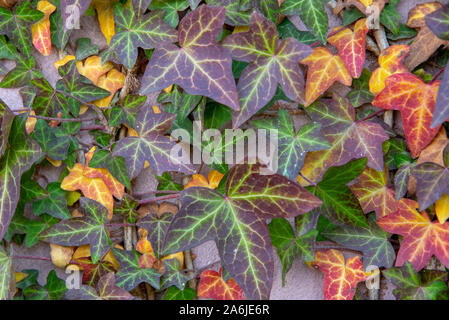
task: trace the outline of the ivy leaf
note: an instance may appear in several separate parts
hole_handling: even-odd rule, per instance
[[[317,42],[317,38],[311,32],[307,31],[299,31],[293,23],[287,18],[285,18],[277,27],[279,34],[280,39],[293,38],[306,45],[311,45]]]
[[[40,215],[43,213],[47,213],[52,216],[56,218],[62,219],[66,219],[70,218],[70,213],[67,207],[66,195],[66,191],[62,190],[59,182],[53,182],[48,184],[47,189],[48,194],[49,194],[48,198],[38,200],[33,203],[33,211],[34,215]]]
[[[395,197],[396,201],[398,201],[406,195],[408,187],[409,179],[411,172],[412,167],[413,169],[413,164],[408,164],[410,165],[404,165],[400,167],[397,171],[394,176],[394,182],[396,198]]]
[[[437,37],[443,40],[449,40],[449,5],[445,5],[437,10],[425,16],[426,24]]]
[[[321,95],[337,81],[349,87],[352,83],[352,78],[343,61],[340,56],[331,54],[333,53],[329,49],[322,47],[318,47],[313,49],[313,53],[300,62],[308,66],[306,86],[305,106],[308,107]]]
[[[9,257],[4,250],[0,246],[0,300],[6,300],[10,298],[10,288],[11,274],[13,274],[13,263],[12,258]]]
[[[90,244],[92,253],[92,260],[95,264],[112,244],[109,239],[105,223],[107,212],[106,208],[96,201],[83,197],[79,199],[81,211],[85,215],[82,217],[76,217],[64,220],[46,230],[40,235],[40,239],[45,242],[66,246],[77,246]]]
[[[104,168],[116,179],[125,186],[130,189],[131,187],[130,179],[129,179],[124,159],[121,157],[113,156],[109,151],[98,149],[94,154],[92,158],[89,162],[89,167],[94,168]]]
[[[444,273],[431,270],[422,270],[421,273],[417,273],[409,262],[406,262],[404,266],[382,271],[383,275],[393,283],[396,287],[392,293],[400,300],[437,300],[440,294],[443,294],[447,292],[448,288],[446,283],[447,273]]]
[[[225,22],[227,25],[236,26],[245,26],[249,24],[251,16],[250,12],[246,10],[242,10],[239,1],[229,0],[206,0],[206,4],[213,6],[220,6],[225,7],[226,11],[226,15]]]
[[[116,279],[114,272],[109,272],[102,276],[98,282],[96,288],[96,290],[90,286],[83,285],[79,290],[70,290],[67,294],[67,298],[71,300],[133,300],[136,298],[127,291],[115,285]]]
[[[284,15],[299,15],[301,19],[307,27],[310,30],[314,33],[323,44],[326,44],[328,28],[328,16],[326,12],[324,6],[327,0],[285,0],[281,5],[280,9],[280,13]]]
[[[425,267],[433,254],[447,267],[449,266],[449,260],[447,254],[449,247],[449,223],[440,224],[438,221],[431,222],[426,212],[419,213],[417,210],[418,206],[415,201],[407,199],[403,199],[399,201],[399,210],[378,220],[378,225],[383,229],[391,233],[404,236],[397,257],[395,266],[402,266],[408,260],[417,271]]]
[[[345,28],[334,35],[328,38],[328,42],[336,47],[344,63],[352,78],[359,78],[362,72],[365,62],[366,40],[366,36],[369,30],[365,19],[361,19],[356,22],[353,32],[350,28]]]
[[[164,10],[165,14],[163,19],[173,28],[176,28],[179,22],[178,11],[184,11],[189,5],[186,0],[152,0],[150,8],[152,10]]]
[[[442,196],[443,193],[449,194],[449,170],[447,166],[449,162],[447,159],[449,152],[449,148],[447,145],[443,151],[443,160],[445,161],[444,166],[431,162],[426,162],[418,164],[411,170],[413,177],[417,180],[416,193],[421,210],[425,210]]]
[[[161,175],[165,171],[176,171],[190,174],[194,173],[194,167],[190,164],[190,160],[183,151],[182,158],[172,158],[171,151],[176,145],[176,143],[163,135],[170,127],[176,116],[176,115],[168,113],[154,113],[152,107],[148,105],[141,108],[136,119],[136,129],[139,136],[135,137],[128,137],[119,141],[114,149],[113,154],[117,156],[124,156],[127,168],[130,179],[136,177],[144,167],[144,161],[147,160],[157,175]]]
[[[306,124],[296,131],[294,125],[293,120],[287,110],[279,110],[277,118],[252,121],[252,123],[256,128],[270,130],[278,130],[278,169],[277,173],[281,174],[294,181],[304,163],[304,160],[307,152],[327,149],[331,146],[326,139],[320,133],[321,125],[313,122]]]
[[[38,220],[25,220],[24,227],[24,234],[26,234],[25,243],[26,247],[29,248],[36,244],[39,240],[39,234],[53,225],[60,221],[60,220],[51,216],[46,214],[42,214]]]
[[[371,168],[366,168],[358,178],[356,183],[352,184],[350,188],[354,194],[355,194],[363,209],[364,213],[368,213],[375,210],[377,218],[380,218],[389,214],[397,210],[397,203],[395,199],[395,194],[393,190],[387,187],[388,181],[388,169],[385,167],[383,171],[378,171]]]
[[[347,248],[354,250],[363,252],[363,263],[366,268],[371,265],[389,268],[393,266],[396,257],[395,252],[388,238],[389,238],[390,234],[384,231],[377,226],[375,216],[371,214],[368,218],[368,227],[358,226],[343,226],[330,230],[324,231],[323,236],[342,245]]]
[[[0,34],[8,35],[8,37],[25,56],[30,56],[31,52],[31,47],[30,43],[31,35],[31,31],[30,24],[35,22],[43,18],[44,14],[41,12],[32,8],[30,2],[24,1],[15,6],[12,12],[4,7],[0,7]]]
[[[298,102],[304,102],[304,83],[302,73],[299,67],[299,62],[308,56],[311,52],[311,48],[291,38],[279,42],[276,25],[259,13],[253,12],[248,32],[240,32],[230,35],[224,40],[223,45],[230,53],[233,59],[249,63],[240,76],[237,88],[241,110],[233,112],[233,127],[237,128],[268,103],[275,94],[278,83],[280,84],[287,97]]]
[[[224,196],[217,191],[202,187],[192,187],[184,190],[181,194],[181,208],[170,225],[165,241],[164,254],[175,253],[198,245],[208,240],[216,241],[223,265],[230,274],[242,288],[247,298],[258,299],[268,298],[271,288],[273,273],[273,262],[271,245],[267,240],[269,236],[268,229],[265,222],[265,218],[284,217],[302,214],[320,205],[320,201],[300,186],[280,175],[260,175],[260,165],[237,165],[230,171],[226,185],[226,195]],[[259,182],[254,185],[253,181]]]
[[[92,0],[60,0],[61,10],[61,14],[62,18],[63,26],[65,30],[75,29],[79,29],[80,18],[83,14],[88,8]]]
[[[163,300],[194,300],[196,297],[196,291],[191,288],[185,288],[184,290],[180,290],[176,287],[174,286],[170,286],[166,291],[163,297]]]
[[[353,88],[346,96],[352,105],[356,108],[366,103],[371,103],[375,96],[370,92],[369,87],[369,81],[371,77],[372,73],[367,69],[363,69],[361,74],[359,78],[353,80]]]
[[[26,116],[20,115],[14,118],[10,131],[9,140],[9,144],[5,151],[3,156],[0,161],[0,179],[2,183],[0,186],[0,239],[3,239],[16,208],[19,199],[20,189],[20,178],[24,172],[30,168],[34,162],[38,160],[41,155],[41,150],[38,144],[29,138],[26,133],[25,128]]]
[[[401,112],[403,128],[405,132],[405,136],[413,158],[416,158],[419,154],[433,139],[438,133],[440,126],[432,129],[431,125],[437,97],[440,81],[427,84],[419,77],[410,73],[403,73],[401,74],[395,74],[389,77],[385,81],[385,89],[373,100],[373,105],[380,108],[388,110],[398,110]]]
[[[52,128],[48,125],[46,121],[41,119],[37,119],[36,125],[34,129],[31,137],[37,141],[41,147],[43,152],[49,157],[54,160],[65,160],[67,157],[67,153],[69,146],[70,142],[70,138],[62,132],[62,128],[58,129],[59,128]]]
[[[37,9],[44,14],[43,18],[31,26],[33,44],[35,47],[42,55],[47,56],[51,53],[51,45],[50,22],[49,17],[57,8],[52,4],[50,2],[41,0],[37,4]]]
[[[165,272],[161,279],[161,289],[165,289],[173,285],[180,289],[180,290],[184,290],[186,282],[193,278],[193,276],[190,276],[186,273],[180,270],[180,263],[178,259],[164,259],[163,262]]]
[[[156,46],[142,80],[141,94],[146,94],[164,89],[172,84],[178,84],[188,93],[194,95],[203,95],[211,98],[235,110],[239,109],[237,92],[232,74],[232,61],[229,55],[217,42],[218,36],[224,23],[225,9],[221,7],[213,7],[202,5],[184,17],[178,27],[178,41],[181,48],[169,43]]]
[[[146,15],[136,16],[135,12],[131,6],[122,5],[121,3],[114,4],[114,17],[116,25],[116,32],[111,40],[110,47],[118,56],[122,64],[128,69],[132,69],[135,64],[137,57],[137,48],[151,49],[157,46],[162,46],[176,41],[176,31],[170,27],[167,23],[163,21],[163,11],[154,11]]]
[[[242,290],[235,281],[235,280],[231,278],[226,281],[223,278],[223,270],[221,267],[219,273],[213,270],[206,270],[201,273],[200,278],[200,283],[198,289],[198,296],[204,298],[211,298],[217,300],[244,300],[244,294]]]
[[[370,92],[377,96],[385,87],[385,82],[387,78],[394,74],[401,73],[408,73],[408,69],[403,65],[403,61],[410,51],[410,47],[406,45],[394,45],[382,51],[378,58],[379,67],[372,74],[369,84]]]
[[[67,292],[67,287],[65,281],[57,277],[56,272],[55,270],[51,270],[48,275],[47,277],[47,281],[44,287],[47,290],[48,294],[49,300],[60,300],[64,297],[66,290]]]
[[[81,61],[90,56],[98,54],[99,50],[98,46],[91,43],[91,39],[89,38],[79,38],[77,41],[77,47],[75,56],[77,61]]]
[[[62,13],[62,9],[60,3],[67,0],[62,0],[60,1],[54,1],[53,4],[57,6],[57,11],[50,16],[50,21],[51,43],[54,45],[60,50],[63,51],[67,45],[68,41],[73,29],[65,29],[65,23],[63,23]]]
[[[368,227],[365,216],[356,197],[347,186],[347,184],[357,178],[365,168],[366,164],[366,158],[356,160],[352,161],[342,166],[329,168],[324,175],[322,181],[314,187],[310,189],[315,195],[323,201],[320,211],[323,215],[333,223],[340,225],[351,225],[364,227]]]
[[[24,57],[18,53],[17,58],[16,67],[8,72],[3,78],[0,83],[0,87],[3,88],[21,87],[29,84],[31,80],[43,77],[42,73],[35,69],[36,64],[35,60],[32,56],[28,57]]]
[[[131,251],[127,251],[114,248],[113,252],[120,265],[120,269],[116,275],[117,281],[117,286],[129,291],[133,289],[141,283],[144,282],[148,283],[156,289],[160,289],[160,280],[161,274],[156,270],[152,268],[139,268],[139,255],[136,250]]]
[[[0,125],[1,123],[0,130],[0,158],[4,153],[6,149],[9,137],[9,135],[13,122],[14,118],[14,114],[4,102],[0,98]]]
[[[345,260],[343,254],[337,250],[332,249],[324,252],[320,251],[316,252],[316,257],[313,263],[315,265],[324,273],[324,298],[327,300],[351,300],[354,296],[357,283],[366,280],[369,275],[370,274],[363,271],[363,265],[358,256],[351,258]]]
[[[156,214],[151,212],[138,221],[137,225],[142,228],[146,229],[148,232],[148,239],[153,249],[154,254],[157,259],[161,259],[164,255],[163,254],[163,248],[164,240],[173,217],[172,213],[164,213],[159,216]]]
[[[282,285],[285,286],[285,276],[290,269],[295,258],[299,257],[301,260],[310,261],[314,261],[315,245],[315,241],[318,231],[316,230],[312,230],[304,234],[295,235],[293,229],[288,221],[282,218],[273,218],[268,226],[270,237],[272,244],[276,249],[283,267],[282,274]]]
[[[322,99],[306,109],[308,115],[315,121],[322,124],[322,128],[321,132],[331,145],[329,149],[311,152],[306,155],[305,163],[302,169],[301,173],[309,179],[317,183],[329,167],[342,165],[353,159],[358,159],[366,156],[368,166],[376,170],[383,170],[384,165],[383,161],[382,144],[388,137],[384,130],[379,124],[367,121],[355,121],[355,111],[347,99],[339,98],[335,100]]]
[[[400,1],[401,0],[390,0],[388,4],[386,4],[380,14],[380,23],[383,25],[394,34],[398,34],[400,30],[399,27],[401,19],[401,17],[399,13],[396,8],[396,7]]]

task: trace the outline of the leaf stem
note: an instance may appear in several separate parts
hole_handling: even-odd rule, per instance
[[[47,261],[51,261],[51,258],[47,257],[36,256],[18,255],[13,255],[12,258],[19,259],[36,260]]]
[[[317,186],[317,184],[312,181],[305,176],[300,172],[299,175],[306,181],[310,184],[314,186]]]
[[[379,110],[373,113],[372,113],[365,117],[356,121],[358,123],[368,120],[375,117],[376,116],[386,111],[386,110],[381,109],[383,110]]]
[[[123,223],[109,223],[105,224],[105,226],[110,227],[135,227],[136,225],[137,224]]]
[[[178,198],[180,194],[178,193],[174,194],[172,194],[164,196],[150,198],[148,199],[139,200],[138,203],[141,204],[146,204],[155,202],[169,199]]]
[[[430,84],[434,83],[438,78],[445,70],[445,67],[440,70],[439,71],[433,78],[429,83]]]
[[[58,118],[41,116],[35,115],[31,115],[31,114],[27,116],[29,117],[46,120],[49,121],[68,122],[83,122],[92,121],[97,119],[97,117],[93,118],[82,118],[84,119],[78,118]],[[16,111],[15,109],[14,111]]]

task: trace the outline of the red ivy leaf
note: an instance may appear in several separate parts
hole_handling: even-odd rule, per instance
[[[205,298],[212,298],[216,300],[244,300],[244,295],[243,290],[239,287],[235,280],[231,278],[226,281],[225,282],[222,276],[222,269],[221,267],[219,273],[213,270],[206,270],[201,273],[200,278],[200,283],[198,289],[198,296]]]

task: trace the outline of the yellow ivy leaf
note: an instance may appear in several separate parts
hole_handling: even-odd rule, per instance
[[[66,55],[65,57],[59,60],[54,63],[54,66],[56,70],[60,67],[64,65],[70,61],[75,60],[75,56],[71,55]]]
[[[119,199],[121,199],[124,193],[124,186],[117,181],[106,169],[102,168],[98,169],[88,167],[89,162],[92,157],[95,146],[86,155],[86,166],[80,163],[76,163],[73,168],[68,168],[70,172],[63,180],[61,183],[61,188],[68,191],[72,191],[81,190],[85,197],[92,199],[100,203],[106,207],[108,211],[108,219],[111,219],[113,214],[113,196]]]
[[[76,62],[77,69],[80,74],[86,77],[90,80],[97,86],[98,79],[112,69],[113,69],[112,63],[108,61],[101,65],[101,57],[97,56],[89,56],[84,62],[84,63],[80,61]]]
[[[35,23],[31,27],[33,44],[35,47],[42,55],[47,56],[51,53],[51,42],[50,25],[49,16],[57,9],[54,5],[47,1],[39,1],[37,4],[37,10],[41,11],[45,15],[42,19]]]
[[[92,5],[95,9],[97,13],[99,23],[101,31],[105,37],[108,45],[115,33],[114,11],[113,10],[114,4],[116,0],[110,1],[112,0],[93,0]]]
[[[50,251],[51,259],[54,265],[59,268],[65,268],[70,262],[75,249],[72,247],[61,246],[56,244],[50,244],[51,253]]]
[[[445,194],[443,194],[440,198],[440,199],[436,201],[435,206],[435,210],[438,220],[440,224],[444,224],[445,222],[449,217],[449,196]]]
[[[117,91],[123,87],[125,79],[125,75],[115,69],[111,69],[106,75],[101,76],[96,84],[100,88],[108,90],[111,94],[110,96],[94,101],[94,104],[100,107],[108,107],[114,95]]]
[[[60,160],[56,160],[52,159],[47,156],[46,155],[46,159],[55,167],[60,167],[62,163],[62,161]]]
[[[192,175],[192,179],[189,183],[185,185],[184,189],[195,186],[203,187],[213,189],[217,188],[220,182],[224,175],[219,172],[215,170],[211,170],[208,175],[208,178],[201,174],[196,174]]]

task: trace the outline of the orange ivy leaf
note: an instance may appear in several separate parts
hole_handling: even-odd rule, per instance
[[[438,133],[440,126],[433,129],[431,127],[440,81],[427,84],[419,77],[410,73],[403,73],[399,74],[395,74],[387,78],[385,82],[385,88],[374,100],[372,104],[377,107],[388,110],[399,110],[401,113],[403,126],[407,142],[411,152],[412,157],[417,157],[420,153],[433,139]]]
[[[386,49],[379,55],[378,61],[380,67],[375,70],[372,74],[369,83],[369,88],[371,92],[375,95],[379,94],[385,87],[385,80],[393,74],[398,73],[405,73],[409,70],[403,65],[403,61],[406,56],[409,52],[410,48],[406,45],[396,45],[390,47]]]
[[[322,47],[318,47],[313,50],[313,53],[300,62],[308,66],[306,85],[306,101],[305,106],[307,107],[311,104],[330,87],[336,81],[348,86],[352,85],[352,78],[347,69],[341,57],[337,55],[333,55],[329,49]]]
[[[47,1],[39,1],[37,4],[37,10],[41,11],[45,15],[42,19],[31,26],[32,34],[32,40],[35,47],[42,55],[47,56],[51,53],[51,44],[50,23],[49,16],[57,9],[54,5]]]
[[[93,0],[91,4],[96,10],[101,31],[105,37],[108,45],[109,45],[111,40],[115,33],[114,9],[114,3],[118,0]]]
[[[86,165],[76,163],[73,168],[67,168],[70,172],[63,180],[61,183],[61,188],[68,191],[81,190],[85,197],[92,199],[100,203],[106,207],[108,211],[108,219],[112,219],[113,209],[113,196],[119,199],[121,199],[124,193],[124,186],[117,181],[105,168],[91,168],[87,166],[93,154],[95,147],[86,154]]]
[[[359,78],[362,72],[365,61],[366,43],[366,36],[368,32],[368,28],[366,23],[366,19],[361,19],[355,24],[354,33],[350,28],[345,28],[337,33],[333,36],[328,38],[328,42],[333,45],[338,49],[339,54],[348,70],[352,78]]]
[[[86,77],[90,80],[97,86],[98,81],[101,76],[105,74],[113,68],[112,63],[108,61],[102,65],[101,61],[101,57],[97,56],[92,56],[87,58],[84,62],[78,61],[76,64],[79,73]]]
[[[331,249],[323,252],[319,251],[316,252],[315,260],[312,264],[318,267],[324,274],[324,298],[327,300],[351,300],[354,296],[357,283],[366,280],[371,273],[364,272],[363,265],[358,256],[346,260],[341,252],[335,249]]]
[[[125,79],[125,75],[115,69],[111,69],[106,75],[101,76],[96,84],[100,88],[108,90],[112,94],[109,96],[93,102],[99,107],[106,107],[108,106],[117,90],[121,89],[123,87]]]
[[[440,224],[438,221],[431,222],[425,210],[421,213],[417,212],[418,203],[412,200],[403,198],[399,201],[398,208],[396,212],[389,215],[378,220],[378,225],[383,229],[391,233],[401,235],[404,237],[397,255],[396,266],[402,266],[406,261],[410,262],[417,272],[425,267],[433,254],[447,267],[449,267],[449,223]]]
[[[209,188],[209,189],[213,189],[217,188],[224,175],[219,172],[215,170],[211,170],[208,175],[208,178],[201,174],[196,174],[192,175],[192,179],[189,183],[185,185],[184,189],[195,186]]]
[[[397,203],[395,199],[395,192],[391,189],[387,187],[389,170],[385,167],[383,172],[367,167],[358,178],[356,183],[355,183],[349,187],[356,196],[360,203],[365,214],[375,210],[377,218],[380,218],[389,214],[397,210]]]
[[[198,289],[198,296],[205,298],[211,298],[217,300],[244,300],[244,295],[243,291],[238,285],[232,277],[225,282],[222,276],[222,269],[221,267],[218,273],[213,270],[206,270],[201,273],[200,278],[200,283]]]

